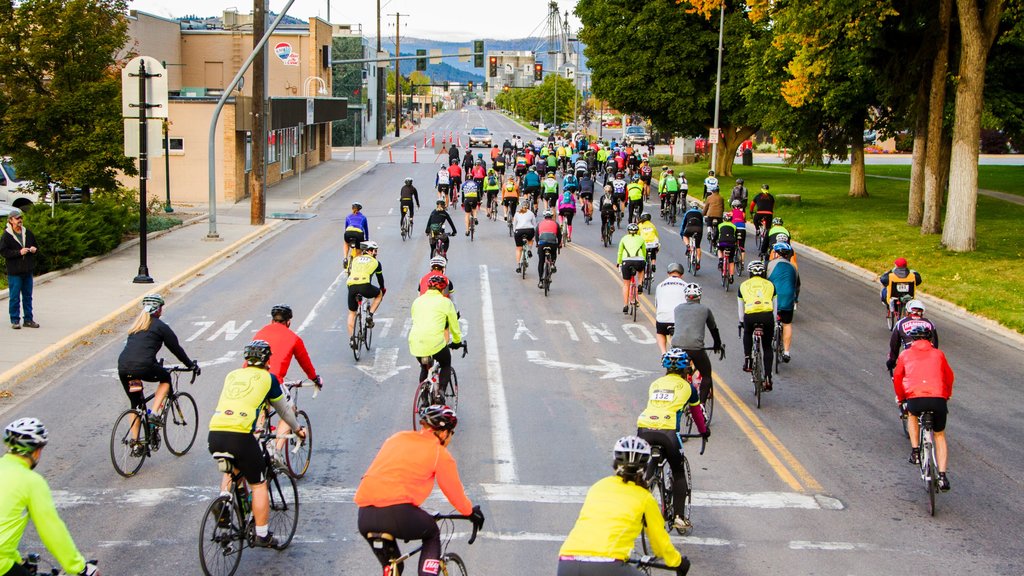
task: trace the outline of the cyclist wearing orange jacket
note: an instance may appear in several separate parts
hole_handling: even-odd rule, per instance
[[[447,449],[458,421],[454,410],[446,406],[431,405],[420,412],[421,430],[399,432],[387,439],[363,476],[354,498],[358,507],[358,530],[365,538],[372,532],[385,532],[397,539],[423,541],[418,570],[419,576],[434,576],[438,574],[441,549],[440,532],[432,515],[420,508],[433,489],[436,482],[449,502],[461,514],[469,516],[478,527],[483,527],[484,517],[478,505],[474,506],[466,495],[458,473],[456,462]],[[388,566],[391,559],[400,556],[397,544],[393,539],[390,546],[373,550],[382,566]]]

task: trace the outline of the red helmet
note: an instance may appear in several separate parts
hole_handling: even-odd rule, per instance
[[[894,266],[898,268],[906,268],[908,263],[906,259],[901,257],[894,259]]]
[[[433,275],[428,278],[427,283],[427,288],[442,291],[448,287],[448,281],[446,277],[441,275]]]

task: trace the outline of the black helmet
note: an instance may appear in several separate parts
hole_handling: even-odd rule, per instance
[[[919,324],[914,326],[909,330],[908,335],[912,340],[916,340],[931,339],[933,334],[932,328],[930,326],[923,324]]]
[[[291,320],[293,316],[293,312],[289,305],[281,304],[272,307],[271,312],[271,317],[275,320],[283,322],[286,321]]]
[[[434,404],[421,409],[420,414],[420,422],[424,425],[435,430],[453,430],[456,428],[458,421],[455,411],[451,408],[445,405]]]
[[[254,340],[244,347],[243,353],[246,363],[250,366],[265,367],[271,355],[271,349],[268,342],[261,340]]]
[[[647,222],[651,220],[651,215],[652,214],[645,212],[641,214],[639,218],[640,222]]]

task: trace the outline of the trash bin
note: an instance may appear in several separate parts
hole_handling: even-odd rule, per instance
[[[742,151],[742,166],[753,166],[753,154],[752,149],[749,148]]]

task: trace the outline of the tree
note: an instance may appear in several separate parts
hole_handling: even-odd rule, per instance
[[[50,180],[69,185],[107,190],[116,189],[118,172],[133,175],[137,173],[133,160],[124,156],[120,69],[124,65],[115,58],[127,43],[127,2],[123,0],[25,0],[18,3],[0,1],[0,69],[3,73],[0,83],[0,152],[13,156],[19,171],[40,184]]]

